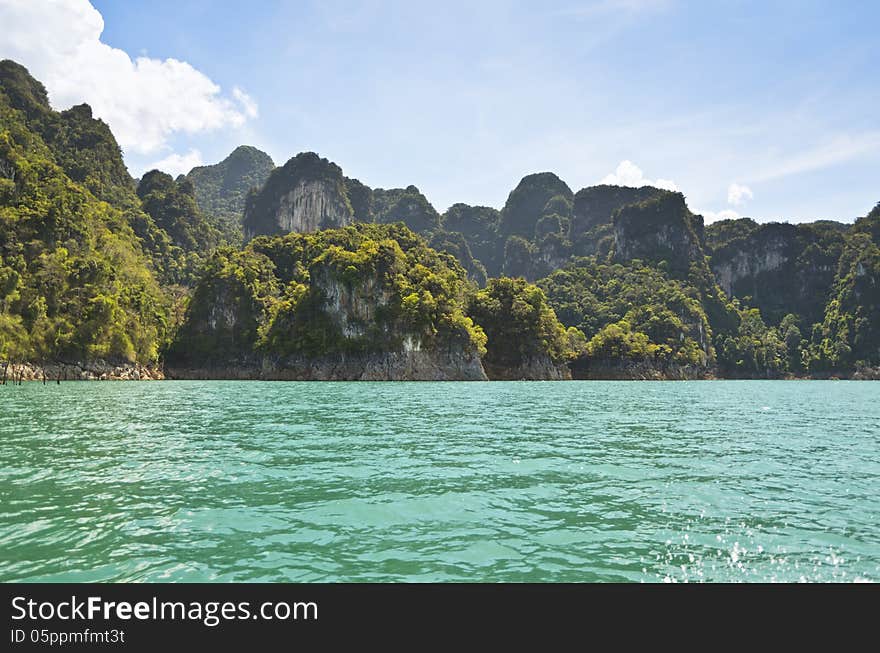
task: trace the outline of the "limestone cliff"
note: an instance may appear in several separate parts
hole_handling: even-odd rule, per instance
[[[713,370],[705,366],[682,364],[659,364],[654,361],[618,359],[582,359],[571,365],[573,378],[581,380],[693,380],[714,378]]]
[[[624,206],[639,203],[661,195],[664,191],[650,186],[640,187],[632,187],[609,185],[600,185],[581,189],[574,195],[573,212],[571,227],[571,240],[577,242],[596,228],[611,223],[614,211]]]
[[[222,161],[216,164],[195,167],[185,177],[193,183],[199,207],[226,236],[232,242],[240,242],[245,200],[249,191],[262,186],[275,166],[270,156],[254,147],[242,145],[238,147]]]
[[[463,269],[449,256],[436,253],[404,226],[360,224],[341,230],[326,230],[316,234],[290,234],[283,238],[255,240],[246,251],[217,253],[195,293],[183,324],[166,356],[166,372],[170,378],[234,378],[331,380],[486,380],[480,359],[486,342],[484,332],[464,315],[464,296],[468,286]]]
[[[169,378],[178,379],[277,380],[324,381],[487,381],[479,356],[474,353],[469,354],[454,350],[434,351],[401,350],[381,353],[369,353],[337,354],[322,356],[263,357],[255,361],[244,361],[240,364],[234,365],[187,367],[169,367],[166,371]]]
[[[843,241],[843,231],[821,224],[798,225],[779,223],[771,223],[758,226],[743,236],[733,238],[712,251],[710,266],[721,288],[730,296],[739,298],[760,309],[763,316],[770,324],[778,324],[787,313],[793,313],[803,318],[805,326],[820,321],[834,278]]]
[[[548,355],[540,355],[526,358],[513,365],[494,365],[489,362],[484,363],[487,375],[491,380],[570,380],[572,375],[567,364],[553,361]]]
[[[683,195],[679,193],[666,192],[644,202],[626,206],[615,212],[613,220],[615,260],[623,262],[637,259],[654,263],[665,262],[670,271],[680,274],[686,273],[691,262],[702,260],[702,217],[691,214],[686,205]]]
[[[94,359],[79,361],[53,361],[38,363],[0,363],[0,378],[8,384],[12,384],[22,381],[34,381],[48,383],[67,381],[142,380],[160,380],[165,378],[161,368],[155,365],[145,365],[123,361]]]
[[[262,189],[249,195],[245,203],[244,226],[245,239],[249,240],[259,235],[270,235],[289,232],[308,233],[322,229],[346,226],[354,222],[354,212],[348,196],[345,179],[339,167],[314,153],[309,152],[299,154],[271,173]]]

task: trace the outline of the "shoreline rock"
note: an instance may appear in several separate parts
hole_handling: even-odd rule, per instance
[[[169,379],[191,380],[276,380],[339,381],[488,381],[487,376],[479,357],[475,354],[415,350],[368,354],[345,354],[314,358],[296,357],[277,359],[267,357],[261,360],[251,360],[208,367],[166,367],[166,374]]]
[[[165,376],[161,367],[144,365],[137,363],[97,360],[91,361],[64,362],[60,361],[13,363],[0,362],[0,379],[2,379],[5,365],[7,384],[20,381],[54,382],[61,381],[95,381],[110,380],[114,381],[163,380]]]
[[[661,367],[647,361],[617,360],[588,360],[586,361],[575,361],[572,367],[572,375],[575,380],[651,380],[655,381],[672,380],[710,380],[718,378],[710,368],[670,364]]]
[[[374,354],[355,354],[323,357],[312,359],[301,357],[273,360],[269,358],[233,361],[210,367],[164,367],[106,361],[23,363],[0,362],[0,383],[6,365],[6,384],[11,385],[21,381],[55,383],[59,381],[218,380],[325,381],[548,381],[583,380],[670,381],[681,380],[769,380],[765,377],[718,377],[713,370],[688,366],[671,366],[661,369],[644,362],[628,361],[598,361],[587,367],[574,363],[571,367],[553,364],[550,360],[530,360],[515,368],[499,368],[483,364],[478,356],[461,356],[446,352],[411,351]],[[779,377],[771,380],[854,380],[863,381],[880,380],[880,368],[861,368],[849,376],[841,374],[824,374]]]
[[[549,356],[527,358],[518,365],[513,367],[484,364],[489,380],[528,380],[555,381],[572,380],[572,373],[568,365],[562,363],[558,364],[553,362]]]

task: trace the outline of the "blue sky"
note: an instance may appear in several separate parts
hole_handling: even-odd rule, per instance
[[[135,175],[159,161],[181,169],[196,161],[216,162],[242,142],[267,150],[279,165],[299,151],[314,150],[340,164],[345,172],[375,187],[417,185],[441,211],[456,201],[500,207],[523,174],[547,170],[557,172],[574,190],[606,180],[635,185],[658,180],[685,193],[692,209],[711,217],[745,215],[761,220],[854,219],[880,201],[880,3],[641,0],[586,0],[578,2],[261,2],[91,0],[104,19],[100,42],[136,58],[156,60],[156,71],[167,58],[185,62],[220,88],[190,99],[184,91],[156,91],[157,105],[168,109],[169,120],[131,99],[127,117],[108,99],[95,98],[113,128],[119,122],[127,162]],[[0,35],[0,56],[18,54],[36,75],[43,68],[51,81],[58,59],[41,59],[44,50],[7,42]],[[60,72],[52,102],[88,95],[89,81],[64,89]],[[99,96],[116,77],[108,72],[92,94]],[[141,130],[134,116],[157,125]],[[138,81],[119,82],[123,92]]]

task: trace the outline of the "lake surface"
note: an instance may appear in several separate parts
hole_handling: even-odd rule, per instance
[[[0,387],[0,581],[833,581],[880,580],[880,383],[831,381],[376,383],[171,382],[39,383]]]

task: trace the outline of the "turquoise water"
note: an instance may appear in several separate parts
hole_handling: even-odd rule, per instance
[[[716,382],[408,383],[125,382],[0,386],[0,581],[845,581],[880,580],[880,384],[865,382],[720,381]]]

